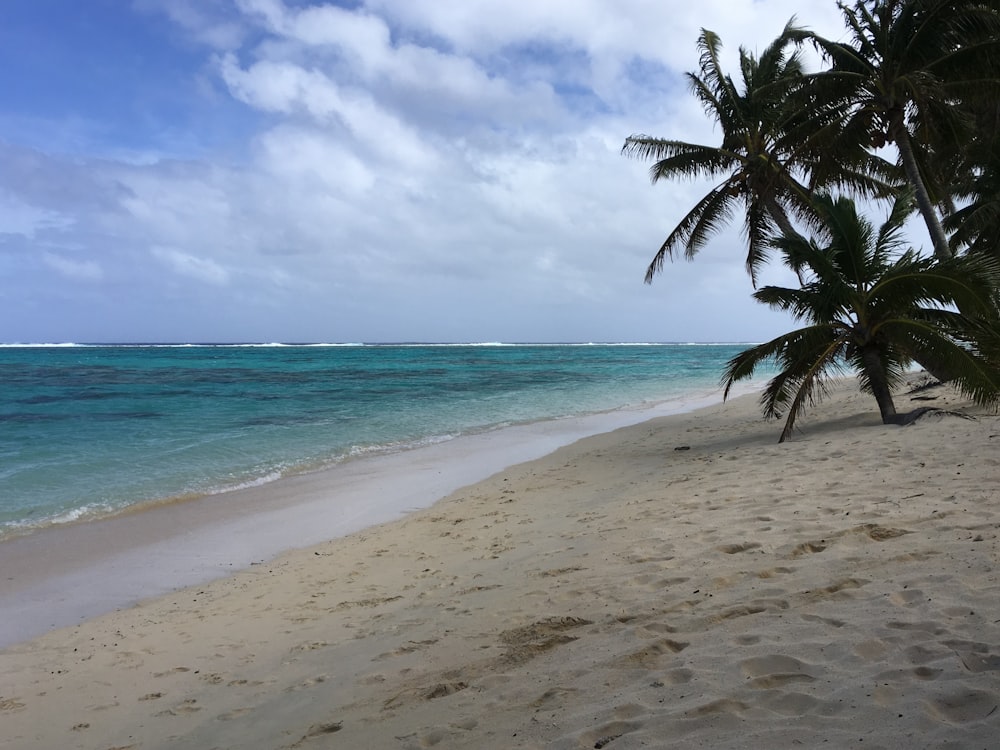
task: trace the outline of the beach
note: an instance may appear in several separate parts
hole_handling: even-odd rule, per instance
[[[851,379],[836,383],[828,399],[807,412],[791,442],[777,444],[781,424],[763,422],[754,395],[585,437],[537,459],[513,465],[400,518],[252,564],[234,575],[167,593],[10,646],[0,653],[0,748],[199,748],[520,748],[757,747],[986,748],[995,746],[1000,724],[1000,584],[998,572],[1000,416],[972,406],[943,385],[898,397],[899,410],[933,405],[956,413],[927,416],[909,427],[881,426],[875,404]]]

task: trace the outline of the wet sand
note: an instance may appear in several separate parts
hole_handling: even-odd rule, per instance
[[[762,422],[753,397],[592,436],[458,490],[427,509],[259,564],[229,577],[161,596],[0,651],[0,748],[527,748],[747,747],[986,748],[1000,732],[1000,492],[1000,417],[969,406],[944,387],[899,399],[900,410],[932,404],[978,417],[932,416],[906,428],[881,426],[874,403],[847,381],[806,417],[791,443],[776,444],[781,425]]]

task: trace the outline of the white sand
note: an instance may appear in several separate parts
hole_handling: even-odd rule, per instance
[[[579,441],[542,459],[510,468],[406,518],[294,553],[222,580],[169,595],[0,651],[0,748],[535,748],[738,747],[991,748],[1000,736],[1000,586],[997,573],[1000,520],[1000,417],[971,408],[942,388],[930,404],[979,414],[976,420],[934,416],[907,428],[881,426],[873,402],[848,385],[807,416],[793,442],[777,445],[780,425],[761,422],[753,397],[686,415],[666,417]],[[922,404],[900,397],[901,410]]]

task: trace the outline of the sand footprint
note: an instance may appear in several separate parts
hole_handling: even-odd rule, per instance
[[[285,688],[283,692],[295,692],[313,687],[319,684],[324,683],[327,679],[327,675],[319,675],[315,677],[306,679],[294,685]]]
[[[739,715],[750,709],[749,705],[740,701],[729,699],[719,699],[696,707],[684,712],[684,715],[690,718],[702,717],[720,714],[732,714]]]
[[[928,712],[934,717],[940,720],[955,724],[966,723],[983,720],[997,712],[1000,707],[997,696],[991,692],[969,689],[963,689],[950,694],[932,699],[925,702]]]
[[[329,722],[311,725],[302,737],[293,747],[298,747],[309,740],[318,737],[329,735],[338,732],[342,729],[343,725],[342,721]]]
[[[803,716],[809,713],[816,712],[819,707],[821,712],[828,714],[835,713],[838,709],[822,709],[826,704],[812,696],[800,693],[771,690],[766,693],[760,705],[775,713],[790,717],[797,716]]]
[[[867,536],[874,541],[881,542],[912,533],[911,531],[903,529],[884,527],[874,524],[865,524],[855,528],[855,530]]]
[[[578,689],[558,686],[547,690],[538,698],[530,704],[533,708],[552,707],[557,706],[562,704],[565,698],[569,697],[579,692]]]
[[[747,542],[743,543],[730,544],[717,547],[716,549],[726,554],[736,554],[752,550],[761,548],[761,544],[754,542]]]
[[[665,634],[669,634],[677,632],[677,628],[666,623],[654,622],[636,628],[636,634],[641,637],[660,637]]]
[[[583,747],[603,748],[625,735],[639,730],[642,726],[641,722],[629,721],[614,721],[581,734],[579,739]]]
[[[0,695],[0,711],[6,712],[11,711],[16,711],[24,708],[26,704],[15,698],[5,698]]]
[[[815,674],[816,668],[793,657],[782,655],[770,655],[766,656],[749,658],[740,662],[740,668],[743,674],[748,680],[748,686],[757,689],[771,689],[793,683],[811,682],[815,680]]]
[[[788,556],[789,558],[793,558],[808,554],[813,554],[823,552],[828,546],[826,540],[820,540],[805,542],[796,546]]]
[[[901,607],[911,607],[918,603],[927,599],[926,595],[921,589],[907,589],[905,590],[896,592],[889,596],[889,600],[895,605]]]
[[[814,602],[822,600],[848,598],[850,597],[849,591],[863,587],[869,581],[851,578],[847,578],[833,583],[828,586],[803,592],[799,595],[802,601],[809,602]]]
[[[575,565],[566,567],[545,570],[541,570],[531,573],[532,576],[541,578],[556,577],[563,576],[570,573],[586,570],[583,566]],[[500,586],[491,586],[483,588],[496,588]]]
[[[910,631],[927,633],[936,636],[945,634],[949,632],[947,628],[943,627],[938,623],[934,621],[918,621],[912,622],[890,621],[886,623],[886,627],[895,630]]]
[[[162,672],[154,673],[153,676],[155,678],[159,678],[167,676],[172,674],[189,672],[190,668],[183,666],[179,666],[169,670]]]
[[[735,619],[767,612],[783,611],[789,608],[789,603],[782,599],[760,599],[750,601],[745,605],[733,606],[707,618],[709,623],[716,624]]]
[[[664,638],[647,645],[643,648],[628,654],[616,660],[617,664],[630,667],[635,666],[640,666],[648,668],[654,667],[663,657],[675,655],[687,648],[689,644],[685,642],[679,642],[668,638]]]
[[[183,701],[173,708],[164,710],[154,715],[159,716],[179,716],[196,712],[201,710],[201,707],[197,705],[197,701],[194,699],[188,699]]]
[[[238,718],[254,710],[250,707],[242,707],[220,714],[216,718],[221,721],[230,721]]]
[[[440,699],[465,690],[469,688],[469,683],[462,681],[454,681],[450,682],[441,682],[428,686],[424,686],[406,689],[386,700],[383,704],[383,709],[392,709],[400,707],[407,703],[418,700],[430,701]]]
[[[757,571],[755,575],[761,579],[768,579],[783,575],[790,574],[795,572],[795,568],[779,567],[767,569]]]
[[[821,616],[810,614],[802,614],[801,616],[803,620],[820,623],[835,628],[840,628],[844,626],[845,622],[841,620],[830,618],[826,618]]]
[[[680,685],[689,683],[694,677],[694,673],[691,669],[685,668],[677,668],[667,672],[653,686]]]

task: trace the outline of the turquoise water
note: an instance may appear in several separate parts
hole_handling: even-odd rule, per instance
[[[120,510],[139,503],[216,493],[332,465],[359,455],[396,451],[509,425],[612,410],[706,394],[716,390],[724,363],[744,345],[636,345],[382,345],[0,346],[0,536]]]

